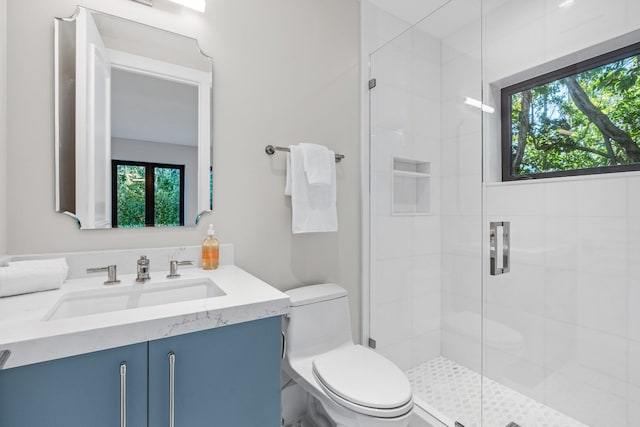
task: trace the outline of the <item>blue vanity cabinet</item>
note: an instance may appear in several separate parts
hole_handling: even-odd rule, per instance
[[[126,427],[280,427],[280,316],[270,318],[243,323],[117,348],[4,370],[0,370],[0,427],[121,427],[121,392],[126,394]],[[121,383],[122,362],[126,364],[125,390]],[[174,425],[169,422],[172,405],[174,409]],[[170,379],[173,371],[173,394]],[[175,400],[171,406],[171,395]]]
[[[174,422],[176,427],[280,427],[280,316],[269,318],[149,342],[149,426],[168,426],[171,413],[171,397],[173,394]],[[173,384],[171,378],[173,358]]]
[[[127,426],[136,427],[147,426],[147,343],[133,345],[50,361],[0,371],[0,427],[34,427],[38,426],[57,427],[116,427],[121,425],[121,364],[126,363],[126,408]]]

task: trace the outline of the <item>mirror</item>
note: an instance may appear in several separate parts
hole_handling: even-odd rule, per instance
[[[196,225],[201,214],[212,209],[212,141],[211,137],[212,59],[201,52],[197,40],[149,26],[84,8],[79,6],[71,18],[55,18],[55,163],[56,211],[75,217],[81,229],[96,229]]]

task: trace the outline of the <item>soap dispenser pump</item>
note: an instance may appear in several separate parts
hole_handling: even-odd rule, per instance
[[[219,265],[219,242],[215,235],[214,229],[212,224],[210,224],[208,229],[207,236],[202,243],[202,269],[207,270],[217,269]]]

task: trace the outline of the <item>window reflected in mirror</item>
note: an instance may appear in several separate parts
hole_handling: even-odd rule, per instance
[[[151,163],[113,160],[112,174],[113,178],[112,200],[113,212],[113,227],[122,228],[153,227],[179,226],[184,224],[185,200],[185,192],[184,165],[155,164]]]

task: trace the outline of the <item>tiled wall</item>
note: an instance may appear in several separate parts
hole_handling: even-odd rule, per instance
[[[440,354],[441,248],[441,217],[440,102],[440,45],[438,40],[416,29],[404,32],[388,44],[384,43],[410,25],[368,3],[370,22],[369,44],[375,52],[371,56],[372,77],[377,78],[377,86],[371,93],[371,334],[377,342],[378,350],[405,370]],[[392,165],[394,156],[430,162],[430,211],[428,215],[392,215]],[[408,178],[405,186],[396,186],[395,191],[410,199],[416,190],[411,186],[412,178]]]

